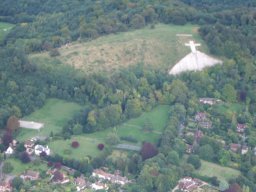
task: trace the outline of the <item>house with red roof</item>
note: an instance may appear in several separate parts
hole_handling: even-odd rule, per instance
[[[177,186],[175,187],[181,191],[186,192],[191,192],[200,188],[202,186],[207,184],[202,181],[198,179],[189,177],[185,177],[181,179],[180,179]]]
[[[241,148],[241,144],[236,144],[232,143],[231,145],[230,143],[230,150],[235,153],[239,152]]]
[[[247,127],[246,124],[239,124],[238,122],[237,127],[237,132],[240,133],[244,133]]]
[[[27,170],[25,173],[20,176],[23,180],[38,180],[40,176],[40,173],[37,171]]]
[[[88,184],[88,183],[85,179],[84,177],[79,177],[74,179],[74,183],[76,186],[76,188],[78,192],[86,188]]]
[[[96,177],[101,179],[110,181],[112,183],[121,184],[119,185],[124,185],[130,182],[127,177],[122,177],[119,172],[116,171],[115,174],[111,174],[106,172],[101,169],[95,169],[92,174],[93,177]]]
[[[0,192],[11,192],[12,191],[12,187],[10,182],[8,181],[1,181],[0,184]]]

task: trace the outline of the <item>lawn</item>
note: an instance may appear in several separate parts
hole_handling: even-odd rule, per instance
[[[140,117],[130,120],[117,127],[117,132],[119,136],[131,136],[135,138],[140,142],[144,141],[148,141],[156,143],[161,134],[161,133],[165,126],[168,120],[168,114],[169,106],[165,105],[159,105],[151,111],[143,113]],[[70,139],[66,140],[55,140],[48,143],[49,146],[53,153],[55,153],[67,158],[71,156],[76,159],[81,159],[86,158],[86,156],[96,157],[100,155],[101,151],[96,148],[99,143],[105,143],[106,136],[113,131],[113,128],[110,128],[103,131],[96,132],[91,134],[86,134],[79,136],[74,136]],[[152,126],[154,130],[151,132],[144,132],[142,129],[145,121],[151,121]],[[72,141],[78,141],[80,145],[79,147],[75,149],[71,147]]]
[[[23,173],[24,171],[29,170],[39,171],[40,170],[47,170],[47,165],[45,163],[39,162],[37,163],[39,164],[34,164],[36,163],[32,162],[25,164],[23,163],[19,160],[11,158],[9,158],[3,162],[10,162],[13,167],[14,167],[13,171],[10,173],[16,175],[16,176]]]
[[[227,182],[231,179],[233,179],[240,175],[240,171],[227,167],[225,167],[209,162],[202,160],[201,161],[201,168],[197,171],[195,172],[199,174],[199,175],[211,177],[215,176],[220,180],[226,181]]]
[[[10,30],[14,25],[9,23],[0,22],[0,42],[4,37]]]
[[[59,48],[60,56],[53,58],[50,57],[48,52],[34,54],[30,55],[30,59],[35,63],[42,67],[46,65],[53,65],[57,63],[61,63],[72,66],[85,72],[85,73],[104,72],[113,72],[121,68],[140,63],[142,63],[146,66],[152,66],[159,69],[166,70],[175,64],[179,60],[189,53],[190,49],[183,44],[191,40],[195,40],[203,45],[199,49],[207,52],[207,48],[200,38],[198,32],[198,26],[194,25],[186,25],[182,26],[158,24],[154,29],[147,27],[137,30],[104,36],[88,42],[74,42],[66,46]],[[194,36],[177,36],[177,34],[190,34]]]
[[[23,119],[37,122],[44,123],[44,127],[40,130],[40,132],[34,130],[22,128],[19,133],[17,137],[18,140],[23,141],[32,137],[37,136],[49,136],[51,132],[55,133],[60,132],[65,124],[68,120],[72,119],[74,113],[78,112],[82,107],[83,106],[78,105],[78,104],[57,99],[48,99],[43,107],[34,112],[28,116],[24,117]]]
[[[144,112],[140,117],[129,120],[119,126],[116,127],[118,136],[120,137],[125,136],[130,136],[136,139],[140,142],[146,141],[150,142],[157,143],[158,140],[162,132],[162,131],[166,125],[168,120],[168,116],[169,106],[167,105],[159,105],[149,112]],[[87,134],[92,138],[97,138],[104,139],[108,133],[112,132],[114,128],[110,128],[103,131],[101,131],[91,134]],[[149,121],[152,126],[153,130],[148,132],[143,130],[144,123],[148,121]]]
[[[71,157],[75,159],[80,159],[80,160],[86,157],[86,156],[90,156],[93,158],[98,156],[104,151],[99,151],[97,147],[98,144],[100,143],[104,143],[102,140],[88,137],[84,136],[75,136],[70,139],[66,140],[56,140],[48,143],[49,146],[53,153],[58,154],[64,157]],[[80,145],[78,148],[72,148],[71,145],[72,141],[78,141]]]
[[[220,116],[225,116],[231,118],[234,114],[238,114],[243,113],[244,107],[245,106],[240,103],[225,103],[221,104],[218,104],[213,106],[213,110],[217,112]]]

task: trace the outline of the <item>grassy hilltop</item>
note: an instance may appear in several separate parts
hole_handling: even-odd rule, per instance
[[[30,57],[33,62],[41,66],[58,64],[62,63],[63,64],[72,66],[87,73],[104,72],[113,72],[121,68],[140,63],[142,63],[146,66],[152,66],[160,69],[167,70],[186,54],[190,52],[189,48],[183,45],[189,40],[193,40],[202,43],[197,31],[199,26],[191,25],[179,26],[158,24],[153,28],[146,28],[129,32],[119,33],[101,37],[95,40],[88,42],[76,42],[59,48],[60,56],[54,57],[50,57],[48,52],[33,54]],[[179,36],[179,34],[190,34],[193,36]],[[201,50],[206,50],[204,44]]]

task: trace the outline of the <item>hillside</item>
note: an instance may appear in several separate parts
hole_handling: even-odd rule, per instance
[[[70,65],[87,73],[104,72],[113,72],[121,68],[141,63],[147,66],[152,66],[159,69],[167,70],[186,54],[189,53],[189,49],[183,45],[184,43],[192,39],[201,42],[201,41],[197,32],[198,27],[194,25],[177,26],[160,24],[152,28],[146,28],[129,32],[120,33],[101,37],[95,40],[88,42],[73,42],[75,43],[65,45],[58,49],[60,56],[54,57],[49,57],[49,52],[45,52],[37,54],[32,54],[30,57],[33,62],[43,66],[44,64],[53,65],[56,63],[61,63],[66,65]],[[190,34],[193,36],[184,36],[178,34]],[[202,49],[206,49],[204,45]]]

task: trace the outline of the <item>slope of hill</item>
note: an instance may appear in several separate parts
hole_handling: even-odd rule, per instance
[[[197,32],[197,26],[193,25],[177,26],[160,24],[162,25],[156,25],[154,29],[148,28],[134,31],[105,36],[92,41],[83,43],[77,42],[63,46],[58,49],[60,56],[54,57],[50,57],[48,52],[33,54],[30,57],[33,62],[43,66],[46,62],[51,65],[55,63],[61,63],[66,65],[70,65],[87,73],[104,72],[113,72],[121,68],[140,63],[146,66],[152,66],[161,69],[166,70],[186,54],[190,51],[183,44],[189,40],[194,39],[200,42],[200,39]],[[187,35],[176,35],[181,34],[190,34],[193,36]]]

